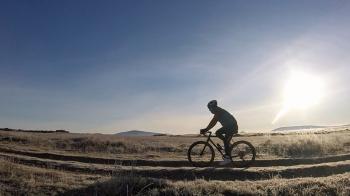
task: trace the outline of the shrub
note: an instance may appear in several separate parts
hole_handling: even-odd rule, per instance
[[[262,144],[258,148],[258,153],[267,153],[273,155],[281,156],[286,157],[296,157],[317,156],[324,155],[338,152],[342,150],[343,146],[335,139],[330,139],[324,136],[316,135],[301,135],[297,136],[290,137],[285,141],[280,142],[282,143],[274,143],[270,140],[268,140]]]

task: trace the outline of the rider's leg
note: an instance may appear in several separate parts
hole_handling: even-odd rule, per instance
[[[238,133],[238,126],[232,126],[234,127],[229,127],[225,128],[226,132],[225,133],[225,141],[224,139],[225,151],[226,155],[230,155],[230,152],[231,154],[229,147],[230,149],[230,142],[233,136]]]
[[[229,151],[230,143],[229,143],[233,135],[231,130],[233,129],[231,127],[231,129],[229,128],[223,127],[219,129],[216,132],[216,136],[223,141],[226,155],[229,155],[230,153]]]
[[[231,153],[230,150],[230,142],[232,138],[232,136],[236,133],[237,133],[238,128],[234,127],[222,127],[216,131],[216,136],[222,140],[224,142],[225,154],[228,155]]]
[[[225,139],[225,135],[224,137],[225,131],[224,127],[221,128],[216,131],[216,136],[220,139],[224,141]]]
[[[230,155],[231,151],[230,153],[230,142],[234,134],[235,133],[231,130],[233,129],[228,129],[225,134],[224,145],[226,155]]]

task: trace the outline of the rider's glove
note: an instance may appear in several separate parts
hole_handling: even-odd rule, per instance
[[[201,129],[200,132],[200,134],[203,134],[207,132],[207,129]]]

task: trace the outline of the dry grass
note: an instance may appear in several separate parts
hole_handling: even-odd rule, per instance
[[[99,182],[82,189],[78,189],[70,191],[69,194],[80,193],[86,195],[91,195],[91,193],[98,192],[99,195],[172,195],[176,196],[179,195],[350,195],[350,173],[346,173],[344,174],[321,178],[301,178],[288,180],[275,177],[269,180],[259,181],[208,181],[199,179],[192,181],[173,181],[139,177],[133,175],[113,177],[113,178],[103,182]]]
[[[0,160],[0,195],[53,195],[57,194],[70,195],[179,195],[350,195],[350,173],[317,178],[307,178],[283,179],[277,175],[268,180],[248,181],[224,181],[199,179],[191,181],[178,180],[174,181],[136,176],[135,171],[121,175],[116,171],[113,177],[108,176],[90,175],[79,173],[73,173],[61,170],[57,170],[20,165],[10,160]],[[138,137],[120,137],[112,135],[92,134],[29,133],[15,132],[0,132],[0,147],[4,147],[25,150],[33,150],[43,152],[58,152],[64,154],[75,153],[83,156],[92,154],[112,157],[117,154],[121,157],[136,156],[145,157],[156,154],[162,159],[185,159],[188,146],[193,142],[205,138],[178,136]],[[308,133],[304,134],[272,134],[244,135],[233,140],[248,140],[258,149],[259,160],[263,157],[307,157],[350,152],[350,131],[321,134]],[[160,168],[158,172],[164,172]]]
[[[72,133],[68,134],[60,133],[34,133],[12,132],[6,132],[0,131],[0,145],[27,150],[57,152],[65,154],[84,154],[88,155],[109,157],[118,155],[126,157],[128,156],[145,158],[149,157],[163,159],[182,159],[186,158],[187,149],[193,141],[204,140],[204,138],[183,136],[165,136],[143,137],[122,137],[113,135],[93,134],[76,134]],[[258,158],[279,157],[301,157],[320,156],[328,154],[350,153],[350,131],[346,130],[342,132],[331,132],[323,134],[312,133],[296,134],[259,134],[255,136],[251,134],[243,135],[233,140],[245,140],[249,141],[257,148]]]
[[[25,166],[21,165],[9,160],[0,159],[0,195],[54,195],[65,192],[70,189],[74,188],[78,188],[84,186],[94,183],[98,179],[102,177],[98,176],[80,175],[55,170]]]
[[[174,181],[136,176],[133,171],[121,174],[116,172],[112,177],[93,176],[79,173],[72,173],[64,171],[60,171],[43,168],[39,168],[20,165],[8,160],[0,160],[0,195],[350,195],[350,173],[318,178],[311,178],[283,179],[278,176],[271,176],[270,180],[246,181],[225,181],[196,179],[192,181]]]
[[[258,146],[258,153],[265,153],[282,157],[306,157],[319,156],[339,153],[346,152],[348,147],[346,141],[342,140],[340,136],[329,137],[329,135],[304,134],[303,134],[301,135],[287,136],[283,141],[277,142],[270,139],[266,140],[265,142]]]
[[[49,133],[35,133],[13,132],[6,132],[0,131],[0,143],[27,145],[40,149],[47,150],[61,150],[82,153],[113,153],[111,154],[120,153],[130,153],[161,152],[181,152],[185,151],[186,145],[181,144],[181,140],[169,143],[174,137],[166,136],[144,137],[121,137],[113,135],[93,134],[71,134]],[[187,138],[186,140],[191,140],[191,138]]]

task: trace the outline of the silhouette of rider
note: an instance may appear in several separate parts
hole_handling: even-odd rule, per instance
[[[222,127],[216,131],[216,136],[222,140],[223,140],[225,152],[225,156],[223,158],[224,161],[219,164],[224,165],[231,162],[230,157],[229,159],[230,151],[229,153],[230,142],[231,138],[232,139],[233,135],[238,133],[238,127],[236,119],[230,113],[223,109],[217,106],[217,100],[213,100],[209,102],[207,106],[210,111],[214,116],[206,128],[200,130],[200,133],[203,134],[213,128],[216,124],[219,121],[222,126]]]

